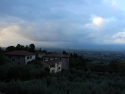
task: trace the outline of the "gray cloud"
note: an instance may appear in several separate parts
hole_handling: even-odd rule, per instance
[[[82,0],[78,1],[72,0],[32,0],[29,1],[25,0],[10,0],[12,1],[4,0],[0,0],[0,21],[1,25],[0,28],[0,33],[2,34],[1,32],[6,32],[4,29],[8,27],[12,27],[15,26],[19,28],[17,29],[10,30],[10,31],[24,38],[26,38],[32,41],[37,42],[44,42],[49,43],[51,42],[56,44],[64,44],[72,46],[74,45],[91,44],[108,44],[112,43],[113,44],[116,39],[113,38],[113,36],[120,32],[124,32],[125,23],[124,25],[125,17],[124,12],[119,9],[117,8],[119,7],[113,6],[111,5],[112,1],[100,0]],[[95,20],[93,19],[96,18]],[[101,21],[102,18],[102,23]]]

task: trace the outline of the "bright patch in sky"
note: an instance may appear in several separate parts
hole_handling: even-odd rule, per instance
[[[103,22],[103,18],[99,17],[95,17],[93,20],[93,24],[96,26],[101,26]]]
[[[95,29],[98,31],[100,31],[97,29],[99,29],[103,26],[104,20],[102,17],[95,17],[93,18],[91,23],[88,23],[84,26]]]

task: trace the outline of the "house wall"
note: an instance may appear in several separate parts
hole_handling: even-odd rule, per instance
[[[45,62],[42,62],[43,66],[45,67],[49,67],[50,71],[50,73],[56,73],[61,71],[62,69],[62,62],[61,61],[59,62],[54,64],[54,67],[51,67],[51,65],[49,65]]]
[[[15,64],[23,64],[21,65],[25,64],[25,57],[23,56],[13,56],[8,55],[4,56],[9,60],[10,63]]]
[[[35,55],[31,55],[29,56],[25,56],[25,65],[28,64],[26,63],[35,59]]]
[[[41,58],[46,54],[42,54],[38,53],[38,57]]]
[[[67,70],[69,69],[69,58],[65,57],[59,57],[61,58],[57,58],[60,59],[62,62],[62,69]],[[56,58],[54,57],[44,57],[43,60],[51,60],[52,58]]]
[[[68,70],[69,66],[69,58],[60,58],[62,62],[62,69]]]
[[[55,63],[55,67],[50,67],[49,65],[50,71],[50,73],[54,72],[55,73],[60,72],[62,69],[62,62],[57,62],[59,63]]]
[[[34,56],[33,54],[31,59],[29,56],[17,56],[9,55],[4,56],[10,61],[10,63],[14,64],[25,65],[27,64],[27,62],[35,59],[35,54]],[[29,57],[29,58],[28,60],[27,57]]]

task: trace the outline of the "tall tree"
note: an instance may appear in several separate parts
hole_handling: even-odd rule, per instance
[[[15,47],[13,46],[8,46],[6,49],[6,51],[11,51],[15,50]]]
[[[24,46],[19,44],[17,44],[16,49],[17,50],[24,50]]]
[[[34,44],[30,44],[29,47],[29,51],[34,53],[35,51],[35,45]]]
[[[41,53],[41,48],[39,50]]]
[[[67,55],[69,54],[65,51],[63,51],[62,54],[67,54]]]
[[[24,48],[25,51],[29,51],[29,46],[27,44]]]

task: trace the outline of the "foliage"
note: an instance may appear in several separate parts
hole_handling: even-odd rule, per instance
[[[29,51],[34,53],[35,51],[35,45],[34,44],[30,44],[29,47]]]
[[[42,66],[42,65],[41,61],[37,60],[33,60],[28,62],[27,63],[27,64],[31,64],[38,65]]]
[[[6,51],[12,51],[16,49],[14,46],[8,46],[6,49]]]
[[[121,72],[116,73],[102,72],[96,72],[88,70],[86,72],[84,69],[80,69],[72,68],[68,71],[64,71],[59,73],[49,75],[45,77],[44,75],[42,78],[40,78],[34,79],[22,81],[19,79],[16,80],[12,79],[11,78],[10,82],[0,82],[0,91],[6,94],[37,94],[58,94],[124,94],[125,92],[125,78],[124,80],[125,75],[124,75],[125,73],[119,73]]]
[[[5,60],[2,49],[0,46],[0,65],[1,65],[5,64]]]
[[[118,68],[118,61],[116,60],[112,60],[109,64],[109,65],[113,70],[117,70]]]
[[[120,71],[125,71],[125,61],[123,61],[125,60],[121,61],[118,63],[118,67]]]
[[[69,54],[65,51],[63,51],[62,54],[64,54],[68,55]]]
[[[78,55],[77,54],[77,53],[72,54],[71,52],[69,60],[69,67],[75,67],[79,66],[83,68],[87,67],[86,66],[86,60],[80,56]]]
[[[50,69],[47,67],[45,67],[44,70],[50,72]]]
[[[22,50],[29,51],[34,53],[35,51],[35,45],[33,44],[28,45],[30,46],[26,45],[26,46],[19,44],[18,43],[16,47],[12,46],[8,46],[6,49],[6,51],[10,52],[8,51],[18,50]]]
[[[112,61],[109,63],[109,67],[110,67],[115,71],[125,71],[125,61],[124,60],[120,61],[119,62],[117,61]]]
[[[56,94],[125,94],[125,70],[124,72],[125,66],[125,61],[115,62],[117,61],[110,61],[112,62],[108,65],[114,70],[118,70],[120,71],[110,72],[112,73],[103,71],[102,72],[96,71],[86,70],[86,65],[87,59],[85,59],[77,54],[78,53],[71,53],[70,58],[70,69],[68,70],[64,70],[58,73],[55,73],[51,74],[48,72],[49,70],[48,68],[44,68],[41,63],[40,61],[36,60],[30,61],[26,66],[18,65],[14,65],[7,63],[0,66],[0,93],[9,94]],[[100,68],[102,69],[103,67],[99,65],[95,65],[91,63],[90,64],[92,65],[87,66],[88,67],[90,67],[92,69],[96,69],[100,70]],[[20,44],[19,47],[16,48],[20,48]]]

